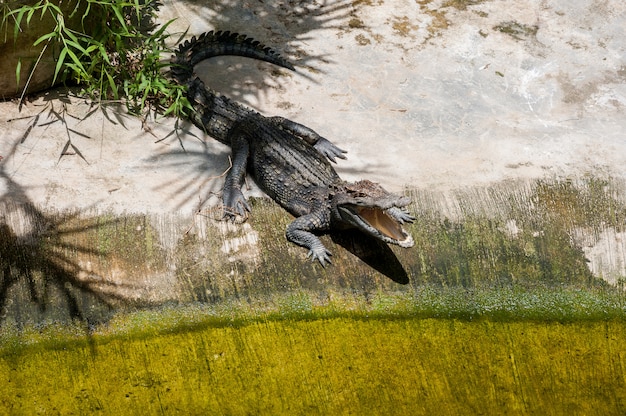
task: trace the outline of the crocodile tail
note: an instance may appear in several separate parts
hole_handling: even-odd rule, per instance
[[[227,31],[210,31],[181,43],[172,58],[172,65],[171,70],[174,77],[181,83],[186,81],[193,76],[193,67],[200,62],[206,59],[217,56],[232,55],[253,58],[274,64],[291,70],[295,70],[292,64],[278,54],[277,52],[255,40],[244,35]]]

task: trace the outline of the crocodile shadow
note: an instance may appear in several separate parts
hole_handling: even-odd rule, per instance
[[[356,229],[348,229],[350,230],[334,231],[329,233],[331,240],[336,244],[342,247],[346,250],[369,266],[390,279],[396,283],[405,285],[409,283],[409,277],[407,272],[389,245]]]

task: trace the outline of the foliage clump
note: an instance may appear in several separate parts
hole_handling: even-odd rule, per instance
[[[62,8],[60,2],[53,0],[40,0],[35,3],[25,5],[14,1],[1,4],[2,29],[6,33],[9,22],[13,24],[13,35],[16,39],[21,32],[45,19],[52,19],[54,26],[52,30],[42,35],[34,42],[34,46],[42,45],[55,51],[56,63],[53,83],[59,81],[80,85],[84,94],[97,101],[122,100],[130,112],[136,114],[152,109],[163,114],[185,115],[192,109],[185,97],[185,89],[166,77],[165,68],[168,64],[161,59],[172,52],[166,43],[172,34],[166,31],[172,20],[159,27],[154,23],[158,7],[155,0],[76,0],[69,9]],[[66,22],[80,15],[80,25],[78,29],[68,26]],[[19,81],[20,67],[15,69]]]

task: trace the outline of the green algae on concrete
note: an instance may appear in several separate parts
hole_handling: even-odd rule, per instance
[[[623,293],[624,269],[603,270],[604,261],[590,256],[598,243],[606,234],[621,237],[626,219],[624,184],[613,179],[588,177],[576,180],[544,180],[531,183],[503,183],[484,188],[472,188],[441,194],[426,190],[407,190],[414,203],[410,208],[417,220],[408,227],[415,240],[415,248],[405,249],[362,245],[364,239],[344,232],[322,236],[323,241],[333,254],[333,265],[326,268],[307,260],[305,250],[288,242],[283,232],[292,218],[273,202],[263,199],[252,199],[253,213],[246,224],[233,224],[217,221],[210,215],[199,214],[192,218],[176,216],[62,214],[50,215],[42,232],[26,240],[6,231],[0,244],[0,272],[6,284],[0,296],[3,303],[3,321],[26,325],[78,318],[91,324],[106,321],[117,311],[169,303],[207,302],[211,304],[243,301],[253,306],[284,295],[311,294],[314,304],[324,304],[328,299],[359,298],[368,301],[380,294],[416,297],[428,288],[446,291],[493,289],[516,293],[558,290],[587,292],[600,291]],[[624,253],[606,253],[615,257],[617,266]],[[383,259],[372,267],[371,259]]]
[[[531,26],[514,21],[506,21],[508,22],[503,22],[493,27],[493,29],[502,33],[506,34],[510,36],[516,40],[533,39],[535,38],[539,27],[535,25]]]
[[[287,320],[255,322],[239,326],[206,327],[135,338],[132,334],[108,339],[94,336],[89,344],[66,345],[62,348],[34,348],[12,352],[4,347],[0,360],[0,372],[4,379],[0,386],[0,403],[11,414],[297,414],[525,414],[623,414],[626,410],[626,326],[622,320],[575,323],[497,322],[486,320],[474,322],[443,319],[371,319],[334,318],[302,321]]]
[[[587,288],[607,285],[601,276],[591,274],[585,249],[597,243],[600,235],[608,230],[621,232],[626,222],[626,214],[623,184],[611,179],[589,177],[576,180],[540,181],[524,186],[505,183],[482,189],[469,189],[445,196],[437,196],[425,191],[411,191],[416,208],[417,220],[411,228],[416,244],[415,251],[398,251],[399,259],[410,267],[413,281],[450,287],[459,286],[468,287],[517,284],[530,287],[568,285]],[[411,261],[412,255],[417,257],[417,262]]]

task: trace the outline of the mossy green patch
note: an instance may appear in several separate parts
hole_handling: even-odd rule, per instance
[[[90,219],[90,223],[96,222],[94,226],[90,224],[84,228],[85,232],[89,232],[88,238],[94,243],[102,255],[101,260],[105,261],[113,259],[120,261],[155,269],[162,268],[164,264],[163,252],[159,247],[158,238],[148,216],[142,215],[127,215],[120,217],[109,214]]]
[[[417,220],[410,230],[416,242],[416,251],[398,251],[401,261],[411,268],[413,282],[437,284],[447,287],[474,287],[488,285],[556,286],[593,287],[605,286],[606,282],[591,274],[579,235],[587,236],[586,244],[595,240],[606,229],[621,231],[626,218],[623,190],[615,181],[590,177],[577,181],[539,181],[528,188],[495,187],[478,192],[460,193],[453,198],[453,212],[442,212],[441,206],[432,202],[432,196],[414,191],[411,195],[417,206]]]
[[[340,291],[329,291],[324,297],[315,292],[300,290],[245,300],[234,298],[211,304],[197,302],[184,305],[173,305],[116,314],[107,323],[88,327],[78,320],[71,324],[27,325],[4,325],[0,331],[0,355],[16,353],[34,348],[64,349],[88,344],[97,338],[101,342],[129,338],[148,338],[161,334],[182,333],[210,328],[241,327],[260,322],[307,321],[330,319],[381,319],[385,320],[432,319],[453,319],[470,322],[488,319],[495,322],[578,323],[626,319],[626,293],[607,289],[537,288],[516,287],[484,288],[447,288],[424,286],[415,292],[374,292],[365,297],[355,292],[351,295]]]
[[[517,40],[529,39],[535,38],[538,30],[538,26],[534,25],[528,25],[524,24],[514,21],[506,21],[508,22],[503,22],[493,27],[493,29],[506,34],[512,37]]]
[[[5,350],[0,361],[0,373],[5,377],[0,386],[0,401],[6,411],[12,414],[296,414],[463,414],[468,412],[486,414],[623,414],[626,410],[626,326],[623,321],[605,321],[569,324],[553,323],[440,320],[432,319],[361,319],[335,318],[306,321],[263,321],[235,327],[215,327],[136,338],[132,334],[103,342],[96,336],[89,345],[68,346],[64,349],[35,348],[12,354]]]
[[[468,6],[476,5],[482,3],[483,3],[487,0],[448,0],[444,2],[443,7],[453,7],[459,10],[466,10]]]

